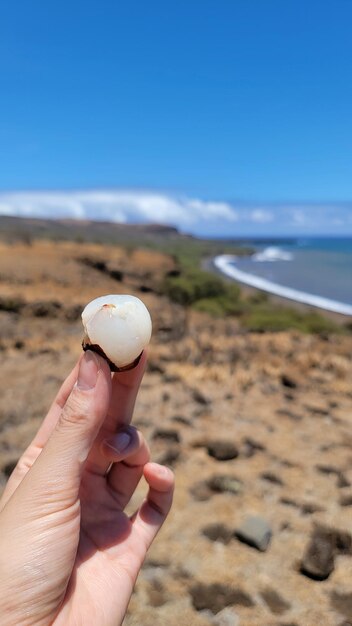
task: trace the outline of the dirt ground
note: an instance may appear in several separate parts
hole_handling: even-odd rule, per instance
[[[174,266],[171,259],[153,251],[133,250],[128,254],[121,248],[82,243],[41,241],[30,245],[0,243],[0,483],[2,487],[16,460],[29,442],[62,381],[80,354],[82,333],[80,310],[93,297],[109,293],[130,293],[140,296],[151,311],[154,329],[147,370],[137,404],[134,422],[148,438],[154,459],[172,466],[176,475],[176,492],[172,512],[149,554],[136,586],[124,626],[316,626],[346,626],[352,623],[352,337],[342,336],[320,338],[292,332],[258,335],[243,332],[235,320],[214,320],[204,315],[188,312],[157,294],[157,281]],[[261,551],[242,538],[240,529],[249,516],[258,516],[271,541]],[[134,509],[144,489],[142,485],[130,506]]]

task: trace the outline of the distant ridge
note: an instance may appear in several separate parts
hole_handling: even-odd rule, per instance
[[[193,236],[183,234],[174,226],[154,223],[148,224],[125,224],[110,222],[68,219],[46,219],[40,218],[5,216],[0,216],[0,239],[4,241],[26,240],[42,238],[61,240],[75,240],[85,242],[112,243],[134,242],[149,241],[172,239],[192,240]]]

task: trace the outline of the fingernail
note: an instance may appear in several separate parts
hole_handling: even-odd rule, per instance
[[[105,444],[110,448],[118,453],[122,452],[127,448],[131,441],[131,435],[127,432],[121,432],[116,434],[113,438],[105,441]]]
[[[81,390],[86,390],[93,389],[95,386],[97,381],[99,368],[97,360],[93,352],[88,350],[84,354],[80,363],[80,364],[77,382],[77,387]]]

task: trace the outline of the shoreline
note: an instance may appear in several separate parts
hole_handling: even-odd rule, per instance
[[[212,263],[215,269],[228,278],[235,280],[245,285],[268,293],[278,297],[284,300],[289,300],[299,305],[311,306],[326,312],[345,317],[352,317],[352,305],[339,302],[321,296],[317,296],[288,287],[283,286],[268,280],[238,269],[232,263],[237,257],[230,255],[220,255],[212,258]]]

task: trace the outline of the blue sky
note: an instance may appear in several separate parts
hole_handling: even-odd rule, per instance
[[[158,221],[174,223],[186,230],[203,234],[352,233],[352,2],[345,0],[180,0],[176,2],[133,0],[127,2],[78,0],[54,2],[3,0],[0,11],[0,214],[70,216],[127,221]]]

